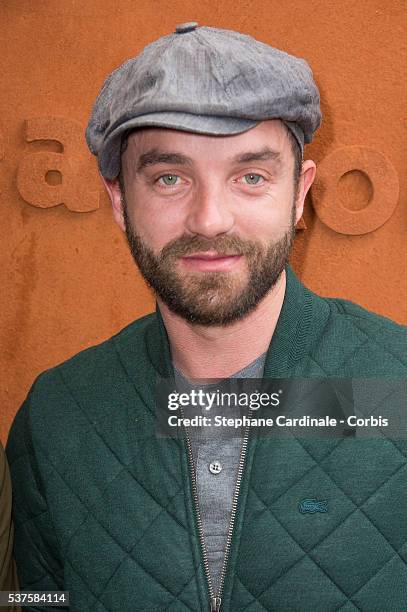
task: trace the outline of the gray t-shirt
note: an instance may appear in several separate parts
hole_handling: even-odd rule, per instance
[[[226,432],[227,428],[217,427],[215,431],[212,427],[209,437],[206,428],[188,428],[197,478],[198,499],[210,571],[215,592],[218,592],[219,582],[223,563],[237,474],[242,442],[242,436],[231,437],[230,432]],[[228,378],[262,378],[267,351],[255,360]],[[185,392],[197,385],[187,379],[174,367],[176,385],[179,390]],[[222,407],[214,405],[209,412],[202,408],[201,413],[213,417],[217,414],[222,415]],[[217,385],[198,385],[206,390]]]

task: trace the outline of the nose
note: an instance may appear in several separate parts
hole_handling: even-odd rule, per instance
[[[185,224],[187,230],[194,234],[212,238],[219,234],[230,232],[234,225],[234,217],[228,205],[227,196],[223,189],[219,186],[205,184],[198,187],[193,197],[187,216]]]

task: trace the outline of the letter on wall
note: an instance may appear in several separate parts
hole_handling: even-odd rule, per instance
[[[392,215],[396,207],[399,196],[399,183],[397,174],[392,164],[383,154],[376,150],[360,146],[348,146],[335,150],[324,158],[318,167],[316,179],[312,189],[312,199],[315,210],[320,220],[333,230],[341,234],[354,235],[366,234],[375,230],[384,224]],[[339,195],[339,186],[341,179],[356,171],[367,184],[370,190],[370,196],[366,206],[358,210],[353,210],[344,206]]]
[[[63,204],[70,210],[76,212],[85,212],[97,210],[99,206],[99,192],[93,162],[88,156],[84,146],[82,125],[75,121],[56,117],[30,119],[25,122],[25,137],[28,142],[39,141],[55,141],[61,145],[63,152],[44,151],[27,153],[20,160],[17,176],[17,187],[21,196],[27,203],[40,208],[48,208]]]

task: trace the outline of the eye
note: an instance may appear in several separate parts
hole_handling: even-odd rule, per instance
[[[265,178],[260,175],[255,173],[249,173],[243,176],[245,177],[242,178],[248,178],[248,180],[246,184],[251,185],[257,185],[261,179]]]
[[[157,179],[157,182],[161,185],[169,186],[173,186],[177,184],[176,180],[180,178],[178,175],[170,174],[166,174],[161,176]],[[162,179],[163,183],[159,183]]]

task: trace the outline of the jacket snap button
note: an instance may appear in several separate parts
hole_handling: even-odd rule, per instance
[[[222,466],[220,462],[218,461],[214,461],[209,464],[209,469],[212,474],[218,474],[221,472],[222,468]]]

